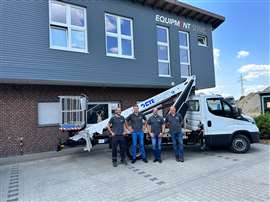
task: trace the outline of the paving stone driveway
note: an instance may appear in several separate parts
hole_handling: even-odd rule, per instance
[[[133,165],[130,162],[128,166],[120,165],[116,168],[112,167],[110,150],[96,147],[89,153],[85,152],[81,153],[53,158],[0,166],[0,201],[6,202],[17,201],[270,201],[270,196],[269,192],[270,188],[269,180],[270,145],[254,144],[248,154],[234,154],[224,150],[201,152],[196,147],[186,148],[185,163],[177,163],[174,159],[170,148],[165,149],[163,156],[164,160],[162,164],[150,162],[147,164],[140,161]],[[151,160],[151,153],[149,159]]]

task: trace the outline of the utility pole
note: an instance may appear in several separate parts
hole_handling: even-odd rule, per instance
[[[245,79],[244,80],[243,75],[241,72],[239,83],[240,81],[241,89],[241,96],[244,96],[245,91],[244,87],[244,83]]]

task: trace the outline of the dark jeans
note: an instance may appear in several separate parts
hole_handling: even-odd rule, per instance
[[[152,142],[152,146],[154,155],[154,158],[157,160],[161,160],[161,147],[162,139],[163,138],[159,137],[159,134],[155,134],[154,137],[151,137]]]
[[[184,156],[183,141],[183,133],[181,132],[177,133],[175,133],[171,134],[172,142],[173,142],[173,146],[176,158],[177,157],[182,157]]]
[[[117,148],[119,144],[120,150],[120,154],[122,162],[124,159],[125,161],[126,145],[126,140],[124,136],[122,135],[116,135],[112,137],[112,161],[117,161]]]

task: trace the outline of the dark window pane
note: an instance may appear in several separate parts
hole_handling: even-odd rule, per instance
[[[207,38],[208,37],[199,35],[198,38],[198,45],[203,46],[207,46]]]
[[[200,107],[199,102],[198,100],[191,100],[189,101],[188,102],[188,111],[200,111]]]
[[[179,32],[179,40],[180,46],[186,46],[184,47],[188,46],[188,41],[187,34],[183,33],[184,32]]]
[[[129,40],[124,39],[120,40],[122,41],[122,55],[131,56],[132,54],[132,48],[131,41]]]
[[[129,20],[125,19],[121,19],[120,21],[121,25],[121,34],[129,36],[131,36],[131,24]]]
[[[167,39],[167,29],[161,28],[162,27],[157,27],[157,40],[160,42],[166,42],[164,43],[168,42]]]
[[[107,53],[118,54],[118,39],[115,37],[107,36]]]

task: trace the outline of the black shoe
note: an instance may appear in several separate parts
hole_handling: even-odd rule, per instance
[[[121,160],[121,163],[125,165],[127,165],[127,161],[125,160]]]
[[[153,161],[154,163],[158,161],[159,160],[155,159]]]
[[[136,159],[133,159],[131,162],[133,165],[136,161]]]
[[[179,160],[180,162],[184,162],[184,157],[180,157]]]
[[[175,157],[177,162],[181,161],[180,160],[178,156]]]
[[[113,167],[117,167],[117,162],[115,160],[113,163]]]
[[[157,161],[160,163],[162,163],[162,160],[160,159]]]
[[[148,160],[147,159],[143,159],[143,162],[148,163]]]

